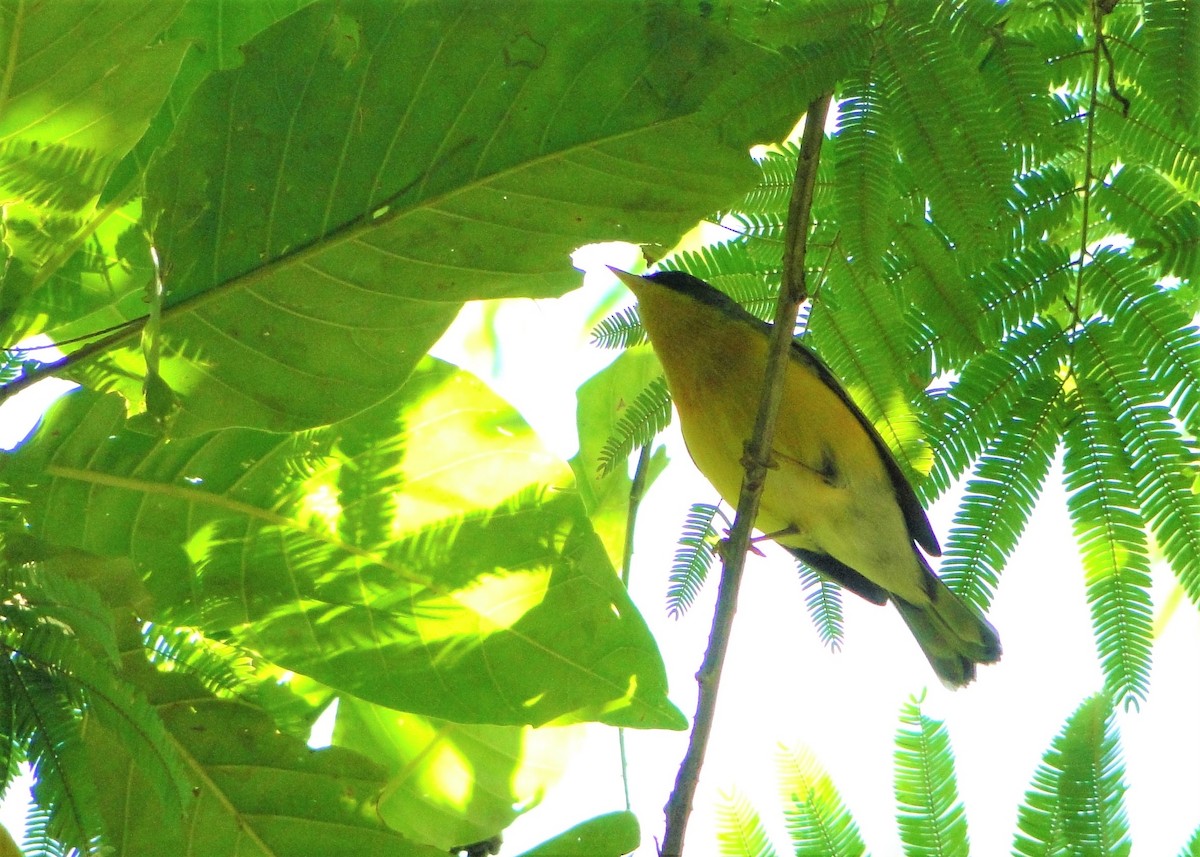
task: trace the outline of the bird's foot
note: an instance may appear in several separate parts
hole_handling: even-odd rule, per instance
[[[727,552],[730,541],[729,537],[731,530],[725,529],[725,537],[717,541],[715,547],[716,552],[723,562],[728,560],[729,557]],[[762,537],[752,537],[747,544],[747,551],[761,557],[765,557],[763,551],[757,547],[756,542],[760,541]]]

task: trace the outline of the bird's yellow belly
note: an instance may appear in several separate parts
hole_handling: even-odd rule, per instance
[[[777,440],[755,527],[783,545],[828,554],[892,592],[918,604],[925,598],[914,548],[887,474],[875,453],[870,439],[856,422],[839,433],[837,427],[813,422],[809,433],[792,424],[776,432]],[[710,411],[699,420],[682,417],[682,432],[695,464],[728,503],[736,506],[744,476],[743,449],[752,427],[751,420],[735,409],[722,414]]]

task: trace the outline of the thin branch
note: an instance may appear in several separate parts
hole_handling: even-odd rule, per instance
[[[790,358],[791,342],[799,307],[806,294],[804,266],[813,194],[825,122],[832,96],[828,92],[809,104],[789,207],[782,281],[758,415],[743,461],[746,471],[733,528],[723,551],[722,573],[708,648],[697,676],[699,694],[690,742],[666,808],[666,826],[660,857],[681,857],[686,830],[713,721],[722,667],[729,643],[739,587],[751,533],[770,462],[770,450],[783,387],[784,369]]]

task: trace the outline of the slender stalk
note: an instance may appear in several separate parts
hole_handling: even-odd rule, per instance
[[[1088,253],[1090,206],[1094,180],[1093,171],[1093,159],[1095,140],[1095,120],[1098,103],[1098,90],[1103,41],[1103,14],[1098,2],[1092,6],[1095,43],[1093,51],[1088,112],[1085,142],[1085,172],[1082,190],[1080,241],[1080,247],[1076,273],[1076,288],[1072,310],[1074,326],[1079,326],[1085,264]]]
[[[630,572],[632,563],[634,534],[637,515],[645,490],[651,457],[650,445],[641,446],[637,463],[631,485],[627,516],[624,551],[622,559],[622,583],[627,589],[630,582]]]
[[[641,447],[630,490],[621,575],[622,583],[627,590],[629,586],[632,562],[635,526],[639,507],[644,495],[651,457],[651,446],[647,444]],[[624,728],[618,728],[618,738],[620,757],[620,764],[626,812],[632,809],[630,793],[627,757]]]
[[[826,93],[809,104],[789,207],[782,279],[764,382],[764,389],[752,437],[748,440],[743,463],[746,469],[733,528],[723,550],[722,572],[708,648],[696,678],[700,689],[690,741],[666,809],[666,827],[660,857],[682,857],[683,842],[713,722],[722,668],[728,647],[746,553],[770,461],[770,450],[796,318],[807,288],[804,269],[813,193],[826,117],[833,94]]]

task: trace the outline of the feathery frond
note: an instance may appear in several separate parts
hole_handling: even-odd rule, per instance
[[[805,604],[814,627],[824,645],[834,652],[840,651],[844,641],[844,619],[841,587],[802,562],[798,562],[798,569],[805,593]]]
[[[1151,96],[1168,119],[1181,128],[1195,128],[1196,117],[1200,112],[1200,53],[1196,47],[1200,42],[1200,6],[1193,0],[1150,0],[1144,4],[1145,34],[1142,61],[1137,70],[1137,83]]]
[[[180,812],[187,781],[179,759],[156,712],[120,677],[121,662],[111,608],[104,604],[97,592],[58,569],[42,568],[40,563],[28,562],[4,569],[0,650],[4,669],[0,681],[2,743],[6,746],[5,769],[12,775],[17,760],[29,759],[38,781],[33,796],[45,813],[44,823],[34,837],[36,849],[52,851],[62,845],[90,853],[102,835],[84,731],[92,719],[113,729],[143,767],[149,784],[164,807]],[[52,562],[86,562],[85,554],[76,560],[68,553]]]
[[[944,724],[921,713],[919,699],[913,698],[902,707],[896,739],[894,789],[897,802],[897,818],[905,852],[910,857],[969,857],[969,840],[964,809],[958,797],[954,756]]]
[[[1012,411],[998,435],[979,458],[951,528],[939,576],[959,595],[986,609],[995,590],[1000,570],[1015,547],[1032,511],[1054,457],[1060,431],[1061,415],[1061,386],[1057,378],[1042,378],[1030,386]]]
[[[857,826],[844,804],[832,780],[810,751],[803,749],[793,750],[781,746],[776,756],[781,796],[784,803],[784,816],[794,853],[806,857],[863,857],[865,847]]]
[[[755,240],[761,243],[769,244],[769,248],[773,256],[778,256],[781,251],[781,244],[786,232],[786,212],[775,212],[768,214],[752,214],[734,211],[728,215],[737,225],[738,230],[746,240]]]
[[[1124,805],[1124,768],[1110,701],[1104,694],[1097,694],[1080,704],[1045,754],[1018,814],[1018,831],[1014,839],[1013,852],[1021,857],[1044,857],[1064,853],[1122,857],[1129,852],[1128,826]]]
[[[895,280],[906,302],[936,336],[926,347],[931,347],[937,366],[946,368],[959,366],[984,347],[977,330],[982,310],[977,292],[969,287],[959,267],[959,257],[929,223],[922,221],[902,224],[896,231],[896,252],[903,255],[895,262],[897,269]]]
[[[1198,827],[1191,837],[1188,842],[1179,853],[1178,857],[1200,857],[1200,827]]]
[[[1003,132],[998,121],[990,91],[985,91],[959,45],[927,14],[932,7],[921,4],[900,4],[893,6],[880,29],[877,43],[883,63],[879,79],[893,115],[892,127],[903,159],[929,202],[933,217],[957,246],[983,251],[999,246],[996,224],[1013,171],[1012,160],[1002,149]]]
[[[1185,195],[1155,171],[1143,165],[1133,165],[1122,168],[1107,184],[1095,190],[1094,198],[1100,209],[1125,233],[1134,239],[1137,249],[1143,253],[1147,263],[1156,266],[1161,273],[1195,281],[1200,280],[1200,204]]]
[[[713,520],[720,514],[718,506],[709,504],[693,504],[687,515],[674,557],[668,583],[667,600],[667,614],[676,619],[682,617],[694,602],[715,562],[717,556],[714,544],[718,536]]]
[[[1177,293],[1153,282],[1143,267],[1124,254],[1106,247],[1096,253],[1093,263],[1087,266],[1085,284],[1101,310],[1113,323],[1112,330],[1126,342],[1130,352],[1142,360],[1162,399],[1168,402],[1178,417],[1196,435],[1200,429],[1200,331],[1177,299]]]
[[[1022,168],[1027,169],[1036,164],[1046,164],[1063,153],[1071,142],[1063,127],[1055,123],[1056,112],[1051,94],[1054,74],[1049,55],[1062,28],[1040,27],[1021,32],[990,19],[981,29],[981,37],[988,41],[987,50],[979,66],[982,82],[995,99],[999,120],[1005,132],[1002,140],[1020,156]],[[971,9],[983,5],[994,17],[1005,7],[991,4],[963,4]]]
[[[1044,236],[1069,226],[1071,217],[1076,212],[1078,197],[1075,178],[1057,163],[1039,165],[1017,177],[1010,189],[1008,204],[1013,216],[1012,221],[1014,228],[1011,238],[1012,245],[1021,256],[1051,248],[1043,246]]]
[[[832,148],[834,176],[833,205],[845,251],[854,264],[862,267],[869,278],[882,279],[882,261],[893,226],[891,198],[894,193],[892,176],[897,157],[880,84],[870,68],[862,68],[843,86],[838,116],[838,128]]]
[[[1099,322],[1085,326],[1075,344],[1075,367],[1079,374],[1095,380],[1108,399],[1129,460],[1138,503],[1168,561],[1193,602],[1200,603],[1200,499],[1192,489],[1192,476],[1197,458],[1194,449],[1181,435],[1167,408],[1161,404],[1161,394],[1145,376],[1138,356],[1118,336],[1110,324]]]
[[[785,143],[777,150],[768,151],[758,164],[761,174],[755,187],[744,196],[738,205],[738,211],[745,214],[770,214],[781,211],[786,211],[795,177],[799,148],[795,143]]]
[[[70,687],[82,704],[70,711],[73,717],[80,709],[114,732],[139,762],[141,769],[167,812],[181,813],[184,795],[190,787],[177,752],[156,711],[106,664],[97,662],[69,636],[42,626],[24,633],[14,653],[34,669],[52,676]]]
[[[997,347],[971,360],[947,392],[934,399],[940,413],[930,426],[929,442],[935,451],[935,465],[929,479],[919,485],[924,496],[930,497],[945,489],[962,474],[995,438],[1000,437],[1010,415],[1035,384],[1057,377],[1059,362],[1066,353],[1065,340],[1060,329],[1052,323],[1033,323],[999,343]]]
[[[593,344],[606,349],[624,349],[649,343],[638,313],[636,307],[628,307],[617,311],[604,318],[593,328],[591,335]]]
[[[1123,444],[1117,417],[1102,390],[1090,378],[1080,378],[1064,400],[1067,409],[1063,464],[1067,503],[1083,562],[1095,636],[1109,694],[1116,700],[1135,705],[1147,697],[1153,638],[1149,551],[1145,522],[1138,509],[1137,492],[1131,478],[1132,464]]]
[[[143,630],[142,635],[148,661],[167,671],[185,673],[196,679],[210,692],[217,696],[229,697],[241,687],[248,671],[249,657],[217,641],[211,641],[188,629],[163,627],[148,624]]]
[[[35,563],[26,563],[20,569],[4,568],[0,573],[0,586],[8,598],[2,610],[4,621],[25,634],[42,625],[52,625],[76,640],[79,644],[114,668],[118,666],[120,660],[111,607],[105,604],[95,589],[54,570],[44,568]],[[69,555],[59,561],[71,563]]]
[[[894,290],[865,281],[864,273],[835,256],[831,260],[829,275],[810,311],[805,341],[816,350],[844,384],[866,416],[871,420],[902,466],[915,476],[924,472],[923,462],[926,452],[915,414],[910,404],[931,380],[932,368],[919,363],[910,352],[910,326]]]
[[[629,404],[600,453],[598,461],[599,476],[603,477],[612,471],[619,462],[625,461],[634,449],[651,443],[656,435],[671,422],[671,401],[665,378],[660,376],[648,384]]]
[[[0,384],[6,384],[19,377],[23,370],[25,359],[24,355],[16,351],[4,350],[0,352]]]
[[[1200,143],[1194,135],[1174,124],[1154,102],[1148,99],[1134,99],[1128,116],[1123,115],[1119,108],[1102,104],[1097,114],[1097,132],[1106,144],[1104,152],[1114,159],[1120,158],[1122,153],[1136,152],[1141,163],[1153,167],[1174,182],[1194,193],[1200,193]]]
[[[80,852],[55,839],[51,829],[53,825],[53,810],[40,806],[36,801],[30,801],[25,818],[25,832],[21,853],[26,857],[77,857]]]
[[[696,251],[687,251],[667,257],[660,264],[660,269],[685,271],[711,284],[731,297],[753,315],[765,321],[773,320],[780,273],[780,264],[778,258],[767,264],[750,254],[751,243],[743,241],[731,241],[704,247]]]
[[[42,811],[44,822],[37,839],[56,840],[85,854],[93,854],[102,832],[94,784],[88,775],[86,749],[81,737],[76,713],[82,705],[77,690],[58,677],[20,658],[14,658],[10,640],[4,639],[4,656],[0,660],[0,686],[3,697],[11,699],[16,716],[13,739],[21,742],[35,777],[34,801]]]
[[[970,279],[972,287],[978,290],[985,311],[980,321],[980,334],[986,342],[999,340],[1034,320],[1046,321],[1040,314],[1065,294],[1073,284],[1071,253],[1059,245],[1046,243],[1029,246],[1018,255],[996,261],[976,272]]]
[[[721,857],[775,857],[776,853],[757,811],[740,791],[735,790],[729,793],[722,794],[717,806],[717,833]]]

